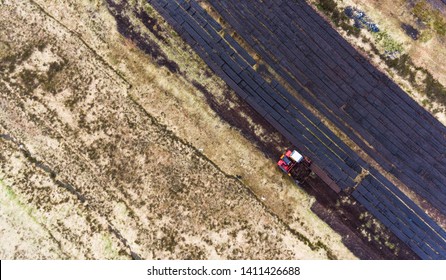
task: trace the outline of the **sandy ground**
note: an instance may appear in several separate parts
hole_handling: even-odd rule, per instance
[[[250,140],[221,119],[210,108],[203,93],[192,86],[191,81],[198,81],[222,103],[226,94],[232,95],[221,80],[207,73],[204,63],[185,46],[166,25],[157,27],[165,32],[160,38],[149,32],[144,35],[159,43],[160,53],[176,63],[183,74],[172,74],[152,56],[145,54],[117,32],[116,22],[103,1],[22,1],[3,1],[0,11],[0,97],[0,134],[9,136],[0,138],[1,182],[0,234],[1,238],[0,251],[1,258],[70,258],[74,259],[119,258],[224,258],[288,258],[326,258],[330,255],[343,259],[355,258],[340,241],[341,237],[311,212],[312,199],[276,170],[274,162],[266,158]],[[247,122],[260,139],[274,143],[275,135],[267,135],[261,126],[245,115]],[[238,107],[237,103],[228,103],[228,107]]]

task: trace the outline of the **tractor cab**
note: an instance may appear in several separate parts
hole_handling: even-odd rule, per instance
[[[287,150],[280,158],[277,164],[281,170],[289,176],[293,177],[298,183],[304,181],[311,172],[310,168],[311,164],[311,160],[307,157],[302,156],[300,153],[295,150]]]
[[[295,150],[291,151],[292,150],[287,150],[280,158],[277,164],[281,170],[289,175],[290,175],[291,171],[295,166],[297,164],[303,160],[303,156]]]

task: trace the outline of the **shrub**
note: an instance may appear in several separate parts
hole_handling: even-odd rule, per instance
[[[321,8],[326,11],[332,13],[336,10],[337,10],[337,5],[335,1],[333,0],[319,0],[319,4],[320,8]]]
[[[446,35],[446,23],[443,17],[440,12],[428,4],[424,1],[419,1],[413,7],[412,11],[413,15],[430,27],[430,29],[434,31],[441,36]],[[426,37],[425,39],[424,41],[426,41]]]
[[[425,90],[427,96],[442,104],[446,104],[446,88],[435,79],[434,78],[430,73],[426,73],[426,77],[424,81],[426,85]]]

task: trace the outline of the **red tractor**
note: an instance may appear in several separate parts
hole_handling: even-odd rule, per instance
[[[295,150],[291,151],[292,150],[287,150],[280,158],[277,163],[280,169],[291,177],[296,180],[298,184],[304,182],[306,178],[310,175],[311,171],[310,167],[311,165],[311,160],[307,157],[302,156],[300,153]]]

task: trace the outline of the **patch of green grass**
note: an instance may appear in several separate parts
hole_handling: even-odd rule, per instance
[[[152,16],[154,15],[154,11],[151,5],[150,5],[146,3],[143,7],[145,12],[149,15]]]
[[[103,250],[106,257],[110,259],[115,259],[119,258],[119,252],[114,249],[113,247],[113,243],[110,236],[108,235],[102,235],[102,240]]]
[[[432,30],[438,34],[438,35],[442,36],[446,35],[446,22],[441,13],[436,9],[429,4],[424,0],[416,3],[412,9],[412,14],[428,26]]]
[[[371,33],[374,37],[375,38],[375,42],[379,44],[381,47],[387,51],[392,52],[401,52],[405,49],[403,49],[403,45],[395,40],[385,31],[379,31],[381,32]]]
[[[21,209],[36,223],[38,223],[36,217],[34,217],[33,212],[34,212],[33,208],[30,207],[21,202],[18,196],[11,186],[7,185],[5,182],[0,179],[0,186],[4,191],[8,200],[9,201],[14,204]]]
[[[3,189],[4,187],[5,192],[7,196],[10,200],[15,201],[17,200],[17,196],[15,192],[12,189],[12,188],[8,186],[0,179],[0,185]]]

